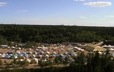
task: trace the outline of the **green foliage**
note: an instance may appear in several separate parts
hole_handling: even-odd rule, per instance
[[[20,60],[16,61],[15,60],[15,58],[14,61],[15,63],[13,63],[21,66],[26,66],[30,63],[25,60],[21,61]]]
[[[53,64],[50,60],[44,61],[40,60],[39,62],[39,66],[43,67],[47,66],[51,66]]]
[[[0,36],[0,45],[8,44],[8,41],[2,36]]]
[[[57,58],[56,56],[54,61],[57,65],[58,64],[62,63],[62,57],[61,56],[57,56]]]
[[[11,41],[16,42],[24,42],[24,43],[28,42],[32,42],[49,43],[54,43],[71,42],[88,42],[99,41],[103,41],[107,40],[106,43],[112,43],[113,45],[114,41],[114,32],[113,30],[114,28],[106,27],[88,27],[72,26],[55,26],[47,25],[49,26],[37,25],[0,25],[0,43],[3,44]]]
[[[25,43],[27,44],[23,46],[26,48],[33,48],[31,47],[36,45],[36,43],[34,42],[27,41],[29,42]]]
[[[0,65],[3,65],[3,62],[0,58]]]

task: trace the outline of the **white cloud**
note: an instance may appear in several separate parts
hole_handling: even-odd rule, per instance
[[[4,6],[8,3],[5,2],[0,2],[0,6]]]
[[[111,2],[99,1],[95,2],[91,2],[85,3],[83,4],[89,6],[94,7],[104,7],[111,6],[113,4]]]

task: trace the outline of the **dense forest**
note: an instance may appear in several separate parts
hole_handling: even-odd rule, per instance
[[[94,42],[104,41],[109,43],[112,44],[114,43],[114,30],[113,32],[114,28],[112,27],[93,27],[77,26],[72,26],[56,25],[18,25],[14,24],[8,25],[1,24],[0,27],[0,44],[7,44],[9,42],[19,42],[21,43],[32,42],[49,43],[53,43],[70,42],[92,42],[96,41]]]

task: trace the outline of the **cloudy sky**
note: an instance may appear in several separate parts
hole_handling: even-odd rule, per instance
[[[4,24],[8,23],[8,24],[12,23],[21,24],[34,24],[57,25],[71,25],[88,26],[114,26],[114,0],[0,0],[0,23],[4,23]]]

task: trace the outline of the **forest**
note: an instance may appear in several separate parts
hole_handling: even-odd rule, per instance
[[[1,24],[0,27],[0,44],[9,44],[7,43],[12,42],[25,43],[29,42],[46,43],[54,43],[71,42],[95,42],[104,41],[106,43],[110,44],[114,44],[114,30],[113,32],[114,28],[112,27],[96,27],[80,26],[72,26],[56,25],[22,25],[10,24],[12,25],[5,24]]]

